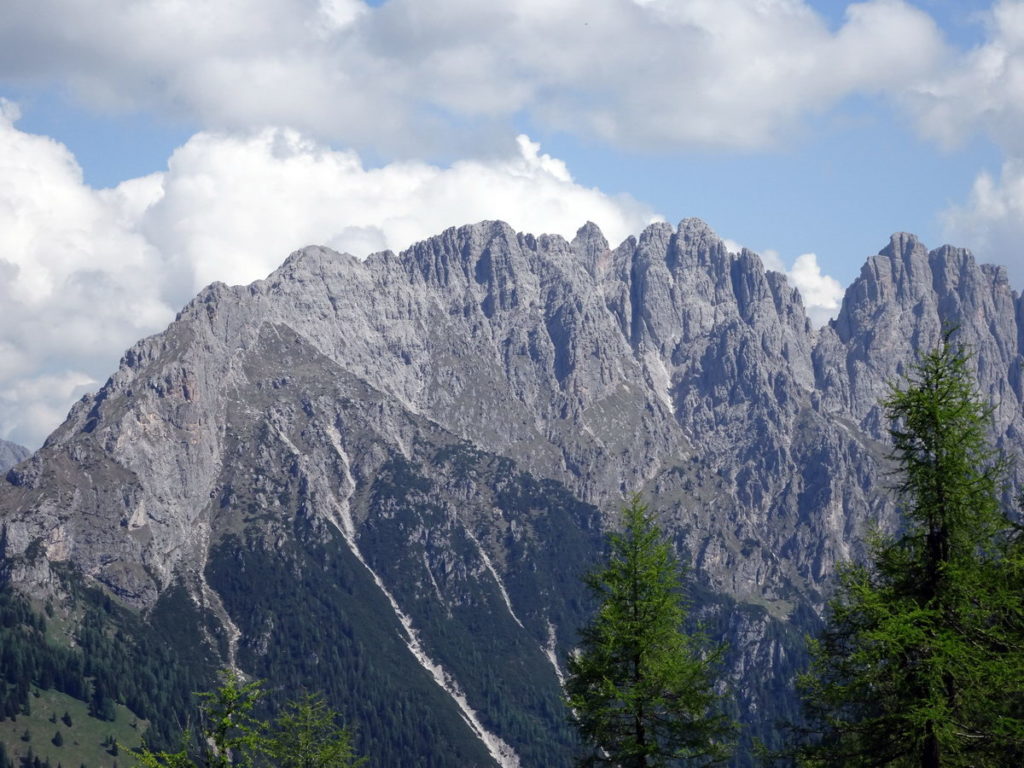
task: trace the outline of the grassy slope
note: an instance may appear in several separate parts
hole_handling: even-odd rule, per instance
[[[16,720],[0,720],[0,743],[4,743],[9,757],[15,761],[31,748],[34,755],[49,761],[53,768],[60,764],[65,768],[78,768],[83,764],[90,768],[112,768],[116,765],[127,766],[133,763],[126,750],[140,745],[147,722],[137,718],[125,707],[117,705],[116,719],[112,722],[99,720],[88,715],[88,704],[54,690],[41,691],[33,690],[30,701],[31,715],[19,715]],[[114,755],[102,744],[111,736],[121,745],[120,754]],[[57,747],[51,742],[58,730],[63,736],[63,746]],[[67,727],[61,718],[66,711],[70,716],[73,725]],[[27,728],[31,737],[27,743],[22,737]]]

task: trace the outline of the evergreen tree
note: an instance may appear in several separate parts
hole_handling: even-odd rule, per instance
[[[260,682],[244,683],[235,673],[223,673],[221,687],[214,692],[201,694],[202,702],[199,708],[200,729],[198,753],[193,753],[190,747],[192,740],[190,732],[183,734],[181,749],[176,752],[154,751],[144,747],[139,754],[139,762],[145,768],[227,768],[252,766],[254,753],[259,741],[258,722],[251,713],[262,695]]]
[[[583,767],[604,764],[634,768],[653,766],[711,765],[727,758],[733,725],[718,711],[720,702],[713,689],[713,674],[724,649],[703,650],[702,638],[684,633],[685,603],[681,594],[684,571],[673,555],[648,509],[636,494],[623,512],[624,533],[610,536],[610,557],[604,568],[588,577],[587,583],[601,602],[597,615],[581,632],[580,649],[568,659],[567,698],[573,720],[590,752],[579,762]]]
[[[366,759],[357,756],[352,745],[351,732],[338,724],[336,713],[327,706],[322,697],[309,695],[300,700],[286,704],[262,741],[261,750],[276,768],[357,768],[365,763]]]
[[[54,746],[61,747],[64,743],[62,734],[58,729],[55,733],[51,740],[51,741]]]
[[[201,694],[198,737],[195,741],[187,731],[183,736],[181,749],[177,752],[156,752],[143,747],[137,759],[143,768],[246,768],[266,766],[276,768],[357,768],[367,761],[357,756],[351,742],[351,732],[337,723],[338,715],[317,695],[286,704],[277,718],[271,723],[255,718],[253,711],[264,695],[259,682],[244,683],[234,673],[224,673],[222,686],[212,693]]]
[[[898,489],[904,520],[903,532],[895,539],[873,536],[869,566],[844,566],[825,631],[811,646],[812,668],[801,680],[812,740],[796,751],[805,766],[919,766],[923,768],[1024,765],[1024,559],[1018,530],[1001,512],[999,493],[1003,466],[985,438],[991,413],[976,393],[963,351],[951,342],[948,332],[942,346],[922,359],[902,388],[894,388],[885,405],[902,480]]]

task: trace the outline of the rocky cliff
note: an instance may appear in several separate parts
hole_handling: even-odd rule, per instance
[[[0,495],[11,581],[30,594],[59,598],[61,563],[146,615],[171,593],[183,588],[206,618],[195,630],[214,655],[249,672],[307,686],[329,680],[335,700],[361,714],[348,687],[367,682],[350,671],[360,653],[386,654],[389,668],[372,679],[398,697],[412,685],[422,692],[408,710],[433,729],[430,765],[566,765],[572,750],[558,699],[560,666],[589,607],[578,578],[600,556],[600,535],[627,492],[640,489],[657,508],[682,557],[696,568],[704,615],[732,640],[731,668],[744,720],[764,719],[786,682],[807,617],[820,607],[837,561],[857,556],[865,523],[895,524],[880,398],[919,351],[937,344],[944,324],[957,323],[961,340],[971,345],[980,385],[996,406],[995,437],[1008,453],[1018,453],[1022,426],[1022,307],[1003,273],[950,246],[929,251],[911,235],[895,235],[848,289],[839,317],[819,331],[809,325],[798,293],[749,251],[733,254],[703,222],[690,219],[673,228],[659,223],[612,249],[592,223],[572,239],[518,234],[499,221],[451,229],[398,255],[385,251],[363,261],[314,246],[296,252],[267,279],[242,288],[213,284],[192,301],[165,332],[135,344],[102,390],[83,399],[31,460],[9,471]],[[328,610],[296,663],[276,661],[294,650],[287,606],[295,597]],[[409,755],[386,753],[378,764],[411,764]]]

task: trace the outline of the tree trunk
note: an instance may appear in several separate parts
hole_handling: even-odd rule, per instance
[[[933,724],[929,723],[926,728],[926,736],[922,752],[921,761],[921,768],[941,768],[940,746],[937,737],[934,732]]]

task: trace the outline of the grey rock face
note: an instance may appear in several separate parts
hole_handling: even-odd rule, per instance
[[[0,440],[0,472],[6,472],[9,468],[22,461],[30,455],[31,451],[15,443],[3,440]]]
[[[492,584],[490,610],[506,610],[537,653],[563,647],[574,630],[551,605],[528,614],[522,592],[504,588],[523,545],[538,557],[545,538],[499,503],[502,487],[474,481],[437,459],[445,445],[470,445],[489,461],[507,460],[536,478],[558,483],[612,519],[624,493],[640,489],[658,508],[683,557],[693,563],[703,583],[763,612],[733,617],[729,631],[750,641],[733,670],[741,682],[786,654],[769,625],[801,604],[819,607],[837,561],[857,556],[867,521],[895,522],[886,476],[886,427],[878,402],[919,351],[937,345],[944,324],[957,323],[961,339],[972,347],[981,388],[996,404],[995,436],[1008,453],[1018,452],[1022,435],[1024,310],[1001,269],[977,265],[968,251],[947,247],[931,251],[902,233],[868,262],[847,293],[838,319],[816,332],[805,316],[799,294],[749,251],[732,255],[704,223],[690,219],[676,228],[657,223],[613,249],[590,223],[574,239],[518,234],[499,221],[448,230],[401,253],[375,253],[364,262],[315,246],[296,252],[267,279],[242,288],[213,284],[186,306],[166,332],[135,344],[104,388],[75,405],[66,421],[31,459],[10,471],[0,490],[0,515],[7,529],[9,569],[21,589],[42,594],[55,589],[49,562],[69,562],[130,605],[147,610],[170,584],[180,582],[231,631],[236,618],[207,578],[209,553],[227,536],[258,529],[270,548],[289,534],[280,521],[303,518],[337,532],[374,577],[395,611],[418,616],[412,605],[452,606],[468,599],[468,584]],[[397,458],[410,463],[435,487],[441,511],[397,528],[370,491]],[[382,554],[396,549],[423,554],[404,570]],[[303,489],[299,506],[282,501],[297,481]]]

